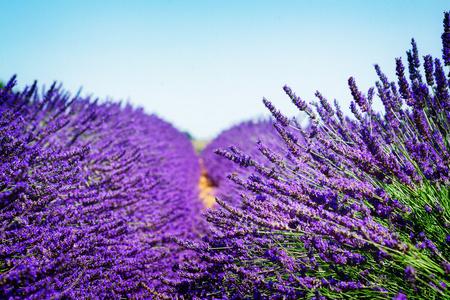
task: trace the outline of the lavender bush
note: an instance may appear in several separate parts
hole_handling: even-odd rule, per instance
[[[250,156],[238,151],[220,151],[221,155],[245,167],[253,169],[253,174],[247,177],[231,176],[232,180],[255,194],[250,196],[243,194],[240,201],[250,209],[243,210],[232,202],[217,199],[220,209],[207,211],[205,218],[214,225],[211,237],[197,243],[179,242],[196,251],[205,263],[201,264],[195,262],[180,264],[179,275],[184,278],[176,283],[180,299],[386,299],[450,299],[448,287],[450,283],[450,187],[449,183],[450,97],[449,93],[450,73],[446,75],[444,66],[450,66],[450,12],[444,13],[443,53],[442,60],[427,55],[423,57],[424,77],[420,71],[421,60],[414,39],[407,55],[409,81],[406,77],[402,58],[396,58],[397,84],[388,80],[379,67],[374,65],[380,81],[365,94],[358,90],[354,77],[348,81],[353,100],[350,107],[355,119],[345,118],[336,101],[332,106],[319,92],[313,109],[287,86],[283,89],[295,105],[309,116],[312,123],[310,131],[306,132],[295,122],[285,117],[264,100],[278,122],[274,124],[289,154],[262,150],[267,159],[264,164]],[[385,113],[375,112],[371,107],[376,92],[385,107]]]
[[[198,215],[201,205],[197,198],[197,183],[201,169],[189,139],[166,122],[126,105],[123,109],[119,103],[102,103],[70,95],[54,85],[40,97],[36,91],[36,83],[22,92],[13,92],[14,77],[0,92],[0,298],[11,299],[130,299],[153,298],[165,290],[159,277],[173,277],[172,264],[190,252],[182,251],[168,236],[173,236],[196,240],[204,229]]]

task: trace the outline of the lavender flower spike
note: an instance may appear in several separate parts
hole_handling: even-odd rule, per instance
[[[450,66],[450,12],[445,12],[444,15],[444,22],[443,20],[444,28],[444,32],[441,37],[442,39],[442,46],[443,44],[442,52],[442,56],[444,63],[446,66]]]

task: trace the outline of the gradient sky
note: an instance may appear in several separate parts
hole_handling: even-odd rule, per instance
[[[390,0],[366,1],[255,1],[205,0],[177,1],[173,0],[145,1],[63,1],[0,1],[0,81],[8,81],[13,74],[17,74],[18,87],[22,88],[38,80],[39,85],[49,87],[53,81],[63,82],[63,87],[74,94],[82,87],[82,94],[100,98],[127,101],[170,122],[180,130],[187,131],[200,140],[213,138],[223,130],[241,121],[269,115],[261,100],[264,96],[288,116],[298,115],[298,111],[281,89],[286,83],[304,100],[315,101],[314,92],[318,90],[331,101],[336,98],[347,113],[351,98],[347,83],[348,77],[354,76],[359,87],[365,91],[378,80],[372,64],[378,63],[391,81],[395,79],[395,57],[402,57],[406,63],[406,50],[410,49],[411,38],[415,38],[421,55],[441,56],[441,40],[443,12],[450,9],[450,1],[417,0],[401,1]]]

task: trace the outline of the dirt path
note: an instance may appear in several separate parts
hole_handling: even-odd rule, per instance
[[[211,208],[215,202],[214,193],[214,188],[207,175],[206,170],[203,165],[203,162],[200,158],[200,162],[202,166],[202,173],[199,181],[200,197],[200,198],[203,202],[207,208]]]

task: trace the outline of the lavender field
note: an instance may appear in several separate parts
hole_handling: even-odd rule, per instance
[[[0,299],[397,299],[450,299],[450,12],[444,12],[441,59],[421,54],[414,38],[405,58],[393,58],[396,78],[391,82],[378,64],[374,66],[379,81],[366,92],[360,91],[354,77],[348,79],[352,115],[345,116],[337,100],[329,101],[318,91],[314,102],[308,103],[286,85],[282,89],[300,113],[300,118],[290,118],[264,97],[262,102],[273,118],[245,121],[222,132],[198,154],[187,135],[159,117],[128,104],[72,94],[56,84],[41,92],[37,82],[23,89],[16,88],[18,79],[14,76],[0,90]],[[383,112],[373,109],[375,100],[383,103]],[[215,196],[214,204],[205,198]]]

